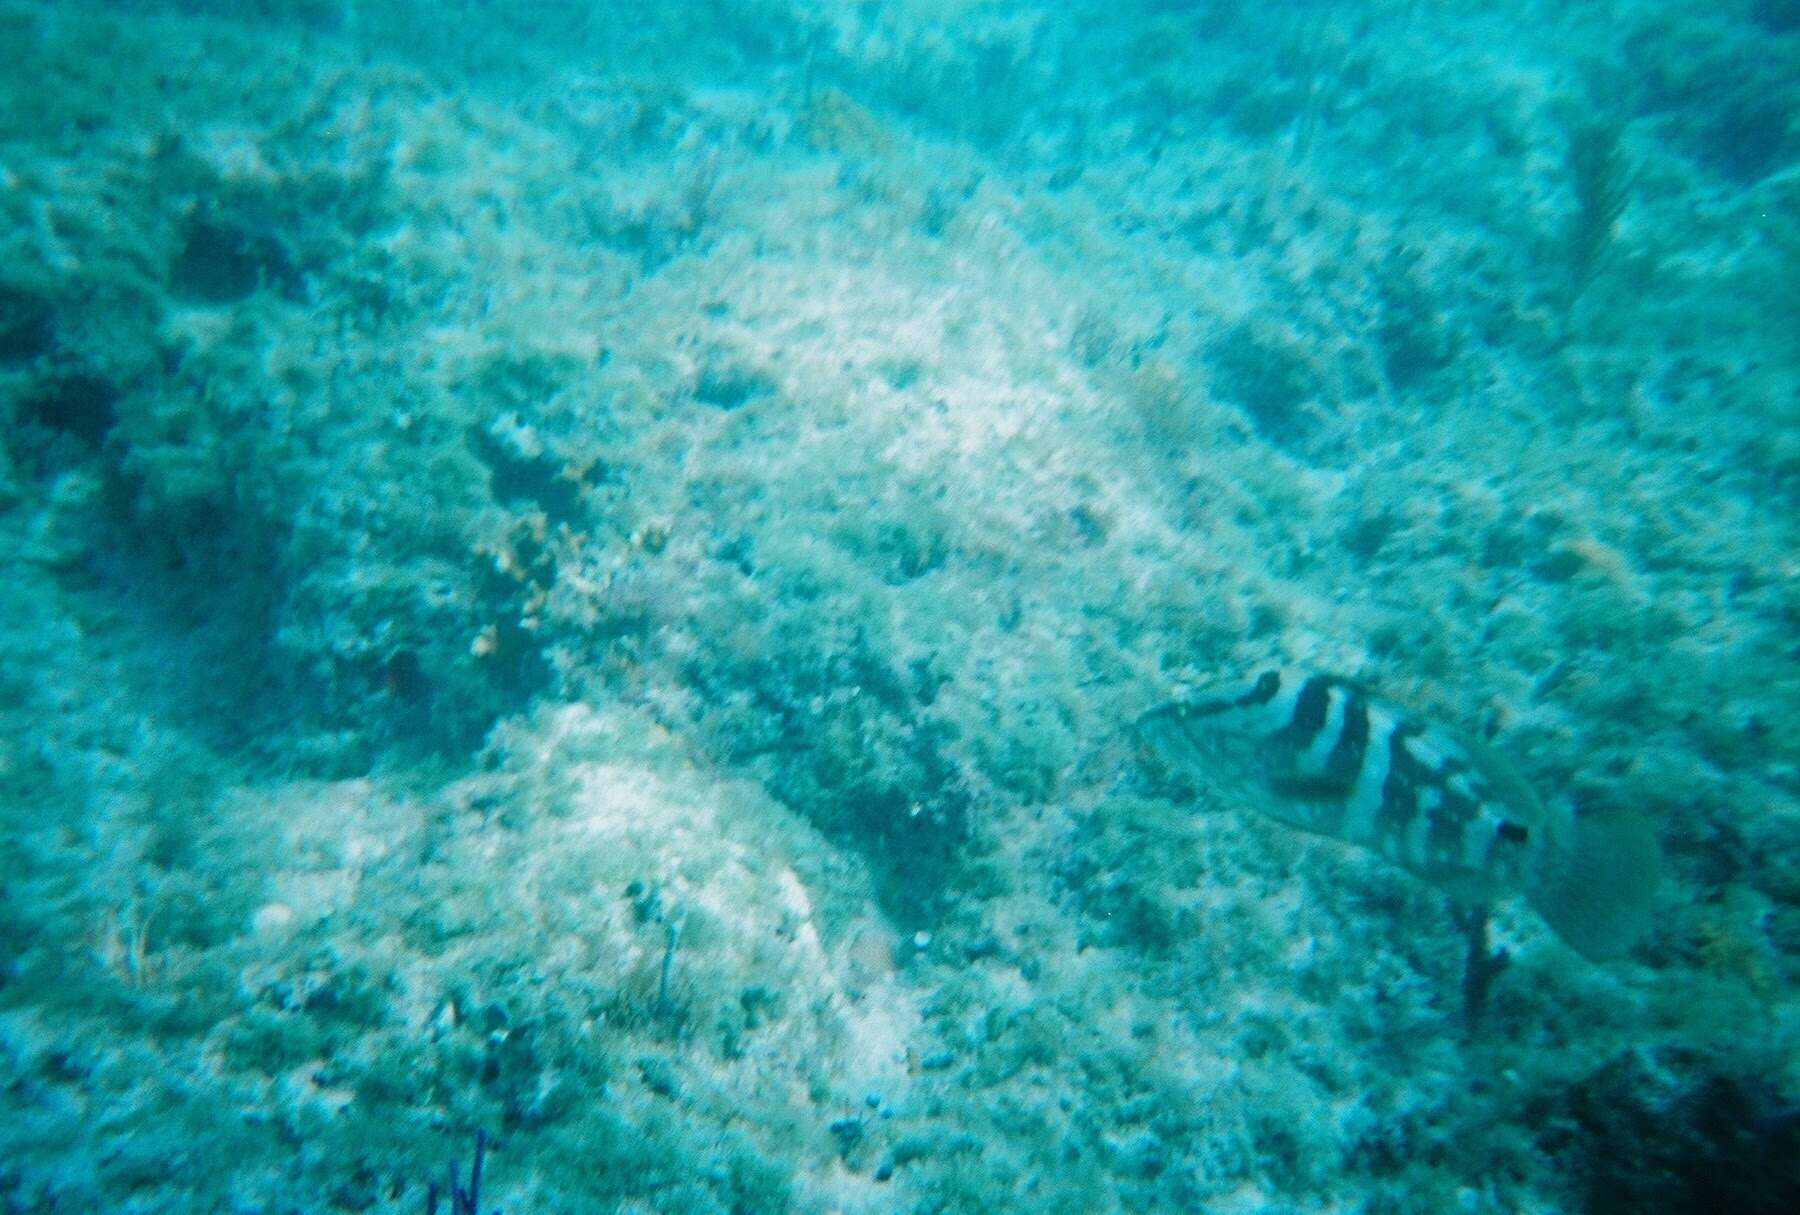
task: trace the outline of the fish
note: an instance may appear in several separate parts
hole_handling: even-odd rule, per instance
[[[1643,817],[1630,813],[1575,815],[1568,804],[1541,799],[1513,763],[1492,748],[1388,700],[1351,679],[1283,667],[1261,670],[1245,681],[1177,696],[1144,713],[1136,723],[1138,737],[1165,763],[1192,773],[1215,792],[1238,793],[1258,810],[1299,829],[1368,849],[1461,902],[1478,907],[1521,894],[1566,944],[1591,961],[1623,957],[1650,927],[1662,864],[1653,829]]]

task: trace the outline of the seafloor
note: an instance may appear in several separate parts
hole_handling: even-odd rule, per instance
[[[407,1212],[488,1133],[483,1205],[512,1212],[1791,1212],[1800,1175],[1800,5],[1791,0],[1240,3],[739,0],[729,3],[0,0],[0,1211]],[[1177,685],[1278,658],[1360,678],[1509,754],[1553,802],[1649,815],[1667,859],[1654,931],[1623,962],[1586,963],[1521,903],[1494,909],[1505,967],[1467,969],[1466,926],[1443,895],[1376,857],[1233,808],[1234,789],[1152,770],[1124,727]]]

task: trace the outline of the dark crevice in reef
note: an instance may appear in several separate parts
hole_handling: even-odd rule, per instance
[[[72,368],[46,375],[20,397],[10,430],[9,447],[21,466],[39,477],[58,472],[84,462],[99,453],[118,420],[118,404],[122,394],[119,386],[103,376]]]
[[[70,469],[98,454],[119,420],[119,406],[128,386],[75,353],[60,349],[55,298],[53,294],[13,282],[0,281],[0,372],[8,372],[7,395],[11,397],[10,411],[0,397],[0,423],[4,423],[6,448],[27,474],[40,477]]]
[[[470,447],[490,472],[490,491],[498,502],[541,508],[549,522],[579,527],[587,520],[587,505],[584,491],[576,481],[563,475],[563,466],[548,455],[530,458],[512,453],[480,426],[470,426],[467,431]]]
[[[777,392],[777,385],[770,377],[759,371],[730,364],[707,365],[701,372],[693,390],[695,399],[701,403],[723,411],[733,411],[761,398],[772,396]]]
[[[54,349],[56,334],[54,310],[46,300],[23,288],[0,282],[0,364],[25,363],[49,353]]]
[[[127,627],[129,658],[153,703],[221,751],[258,751],[260,739],[280,737],[302,699],[292,677],[275,663],[270,646],[286,584],[280,557],[281,538],[222,502],[198,505],[178,518],[144,518],[131,507],[131,478],[113,469],[107,508],[96,520],[105,533],[97,538],[88,561],[63,577],[68,590],[103,598],[113,621]]]
[[[170,267],[169,280],[172,290],[180,297],[204,304],[220,305],[242,300],[267,283],[291,291],[298,287],[298,277],[280,244],[269,235],[201,213],[189,218],[183,236],[183,242]]]
[[[1800,1109],[1782,1104],[1769,1085],[1753,1076],[1718,1073],[1693,1053],[1675,1051],[1652,1057],[1630,1054],[1615,1059],[1570,1087],[1549,1109],[1538,1111],[1542,1146],[1561,1163],[1587,1215],[1785,1215],[1800,1208]]]
[[[1751,16],[1772,33],[1782,34],[1800,30],[1800,0],[1752,0]]]
[[[40,391],[22,402],[21,413],[25,421],[71,437],[90,450],[98,449],[117,422],[116,406],[120,394],[118,388],[104,377],[78,372],[59,377],[45,384]]]

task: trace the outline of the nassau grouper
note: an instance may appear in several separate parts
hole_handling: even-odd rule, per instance
[[[1257,807],[1293,826],[1369,848],[1462,901],[1479,904],[1521,892],[1565,942],[1592,961],[1622,956],[1649,926],[1661,855],[1648,824],[1635,815],[1575,816],[1566,808],[1541,801],[1511,764],[1486,747],[1402,709],[1339,677],[1279,669],[1264,671],[1247,683],[1179,698],[1139,718],[1139,734],[1167,762],[1188,767],[1223,792],[1235,781],[1254,781]]]

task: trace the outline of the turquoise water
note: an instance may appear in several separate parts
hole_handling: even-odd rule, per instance
[[[0,1211],[446,1212],[480,1150],[481,1212],[1786,1212],[1800,1203],[1800,6],[1787,2],[1004,3],[996,0],[451,3],[0,0]],[[1443,746],[1406,789],[1412,820],[1288,814],[1254,773],[1144,745],[1144,716],[1277,663],[1345,678]],[[1614,951],[1593,950],[1528,878],[1471,884],[1408,851],[1450,836],[1458,762],[1508,774],[1497,839],[1541,841],[1628,815],[1660,851],[1659,876],[1619,844],[1582,889],[1644,906]]]

